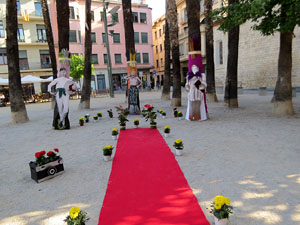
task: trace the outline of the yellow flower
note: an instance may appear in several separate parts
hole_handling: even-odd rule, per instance
[[[80,117],[79,120],[84,120],[84,117]]]
[[[74,207],[70,209],[69,215],[71,219],[73,219],[77,218],[79,213],[80,213],[80,208],[78,207]]]
[[[216,210],[217,208],[217,210],[221,209],[222,205],[218,203],[215,203],[214,206]]]
[[[170,127],[171,126],[167,125],[163,128],[166,129],[170,129]]]
[[[140,121],[139,120],[139,119],[135,119],[134,122]]]
[[[113,128],[112,131],[118,131],[118,129],[117,128]]]
[[[231,202],[229,198],[225,197],[224,196],[224,201],[226,205],[229,205]]]
[[[158,111],[161,113],[164,111],[161,109]]]
[[[112,145],[108,145],[108,149],[111,149],[112,147]]]
[[[182,143],[182,140],[181,139],[177,139],[176,142],[176,144],[178,144]]]
[[[214,202],[221,205],[221,206],[225,203],[225,199],[224,196],[219,195],[214,198]]]

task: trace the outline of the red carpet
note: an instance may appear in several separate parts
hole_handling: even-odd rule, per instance
[[[121,132],[119,136],[118,142],[106,193],[100,215],[98,225],[202,225],[209,225],[209,224],[199,205],[197,200],[187,182],[173,154],[161,135],[156,129],[139,128],[137,129],[129,129]]]

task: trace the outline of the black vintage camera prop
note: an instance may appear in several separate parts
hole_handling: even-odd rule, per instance
[[[31,161],[29,164],[31,173],[31,178],[37,182],[38,183],[52,178],[63,173],[64,171],[63,160],[60,156],[58,159],[52,162],[50,162],[41,166],[37,166],[36,163]]]

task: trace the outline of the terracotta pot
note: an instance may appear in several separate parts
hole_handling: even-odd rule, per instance
[[[78,124],[80,124],[80,126],[84,126],[84,123],[83,122]]]

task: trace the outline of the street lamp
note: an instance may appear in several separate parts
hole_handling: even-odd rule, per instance
[[[114,97],[114,92],[112,80],[112,72],[111,59],[110,52],[108,34],[108,27],[113,26],[116,24],[114,20],[112,24],[107,25],[107,16],[106,11],[108,7],[109,3],[110,2],[105,2],[105,0],[103,0],[103,5],[104,5],[103,9],[104,19],[105,35],[107,52],[108,66],[107,65],[108,73],[109,82],[110,90],[110,97]],[[112,18],[114,18],[114,16],[120,7],[121,6],[117,6],[108,12],[111,14]],[[113,35],[113,31],[109,31],[111,32],[111,35]]]

